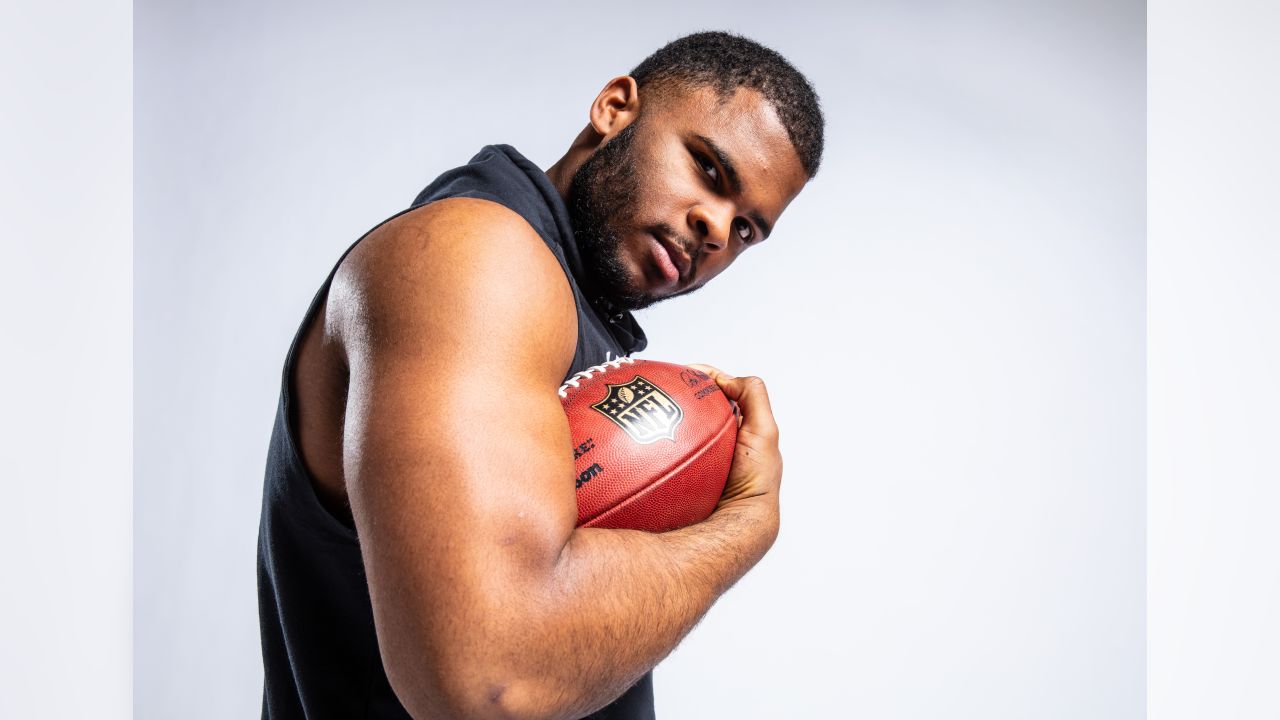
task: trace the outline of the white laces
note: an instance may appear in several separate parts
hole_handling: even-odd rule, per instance
[[[558,395],[562,398],[567,397],[567,389],[571,387],[575,388],[579,388],[579,381],[589,379],[595,374],[605,372],[609,369],[615,369],[621,367],[622,364],[633,364],[635,360],[628,356],[623,356],[612,360],[608,360],[604,363],[590,367],[571,376],[558,390]]]

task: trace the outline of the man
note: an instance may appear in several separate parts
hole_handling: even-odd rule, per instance
[[[297,718],[653,718],[651,670],[729,587],[763,556],[776,537],[781,464],[774,422],[763,383],[706,368],[744,413],[740,437],[725,495],[709,520],[668,534],[577,528],[571,437],[556,391],[569,374],[645,347],[645,336],[628,311],[697,289],[770,234],[781,213],[813,175],[821,158],[823,122],[817,98],[805,78],[777,54],[747,39],[724,33],[699,33],[669,43],[626,75],[609,80],[590,107],[589,124],[545,174],[509,146],[487,146],[469,164],[441,174],[405,211],[374,228],[345,253],[315,297],[287,357],[267,470],[259,548],[259,582],[265,673],[264,718]]]

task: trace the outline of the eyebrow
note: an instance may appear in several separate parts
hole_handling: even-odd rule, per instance
[[[724,170],[726,177],[733,192],[740,195],[742,191],[742,183],[733,163],[725,152],[713,141],[709,138],[700,134],[695,134],[696,138],[708,147]],[[764,239],[768,238],[772,230],[772,225],[757,213],[749,213],[750,219],[763,231]]]

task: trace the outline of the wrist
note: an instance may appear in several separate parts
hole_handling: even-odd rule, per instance
[[[721,500],[711,519],[720,518],[731,523],[752,536],[760,546],[760,556],[769,549],[776,539],[779,530],[780,518],[779,507],[776,493],[754,496]]]
[[[763,494],[737,497],[722,497],[716,508],[717,513],[723,510],[733,508],[747,513],[758,514],[762,516],[772,516],[776,518],[779,513],[778,497],[776,493]]]

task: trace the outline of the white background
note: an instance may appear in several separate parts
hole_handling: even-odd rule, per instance
[[[131,326],[131,32],[128,2],[106,0],[90,3],[0,4],[0,379],[0,488],[4,492],[0,525],[0,718],[123,718],[129,714],[131,666],[130,554],[132,429]]]
[[[1184,1],[1152,7],[1149,146],[1151,150],[1149,197],[1151,216],[1149,347],[1150,548],[1148,568],[1149,706],[1151,718],[1261,720],[1280,718],[1280,368],[1280,145],[1274,131],[1280,124],[1280,55],[1274,40],[1280,32],[1280,8],[1273,4],[1230,3],[1201,6]]]
[[[671,38],[705,27],[731,28],[775,47],[808,74],[825,101],[829,142],[823,170],[780,221],[773,238],[705,292],[643,314],[652,358],[708,362],[770,382],[787,458],[782,537],[765,561],[721,601],[655,676],[661,717],[1132,718],[1142,713],[1144,658],[1144,185],[1143,12],[1139,3],[920,3],[836,6],[709,4],[681,14],[674,3],[588,12],[569,6],[142,2],[136,9],[135,686],[138,718],[227,718],[257,713],[261,686],[254,561],[263,467],[285,350],[311,297],[343,249],[368,228],[406,205],[425,183],[488,143],[507,142],[545,168],[567,150],[599,88]]]
[[[0,715],[7,717],[130,717],[130,325],[130,41],[128,3],[4,4],[0,17],[6,73],[0,76],[0,231],[6,270],[0,292],[7,323],[0,369],[9,380],[0,437],[8,514],[0,530],[7,581],[0,603]],[[1156,718],[1273,718],[1280,714],[1274,678],[1280,676],[1276,509],[1275,409],[1280,399],[1276,278],[1277,188],[1275,10],[1253,3],[1159,2],[1151,8],[1150,438],[1149,715]],[[256,715],[257,657],[246,629],[251,552],[226,508],[190,506],[183,511],[225,516],[203,526],[165,525],[166,537],[144,541],[149,503],[140,417],[137,487],[139,580],[154,542],[181,545],[184,564],[236,553],[221,569],[174,565],[150,573],[161,597],[138,611],[138,717]],[[702,636],[721,632],[760,593],[776,592],[780,568],[799,555],[804,483],[839,489],[830,472],[806,481],[797,472],[797,421],[788,409],[787,525],[778,548],[658,672],[662,716],[679,718],[676,663],[697,664],[701,679],[756,664],[740,681],[761,698],[828,661],[856,660],[833,689],[821,673],[811,686],[827,694],[858,692],[900,670],[878,694],[907,689],[880,717],[920,716],[922,703],[937,702],[935,717],[964,716],[974,705],[942,706],[947,676],[926,665],[901,668],[907,651],[819,631],[841,653],[777,658],[777,645],[742,660]],[[790,15],[765,31],[843,35],[842,52],[863,47],[890,10],[862,6],[864,22],[836,26],[790,5]],[[716,284],[733,282],[766,252],[783,262],[782,241],[797,238],[802,214],[818,219],[817,189],[833,175],[831,153],[826,171],[789,212],[777,238]],[[152,477],[151,496],[161,481],[202,501],[219,494],[189,488],[200,466],[243,452],[224,437],[172,478]],[[811,555],[836,563],[846,555],[892,563],[894,548],[842,544]],[[818,43],[789,48],[761,34],[815,77],[832,112],[833,92],[814,68]],[[616,24],[597,23],[573,44],[609,49],[622,41]],[[884,590],[850,577],[844,616],[852,616]],[[934,613],[954,600],[952,589],[913,599],[895,614]],[[768,376],[778,400],[786,380],[718,350],[706,359]],[[817,626],[832,602],[819,597],[822,607],[787,608],[793,623]],[[282,300],[298,314],[318,279],[299,279]],[[964,650],[921,632],[913,647],[954,656]],[[377,143],[372,176],[396,170],[396,152]],[[1139,717],[1142,708],[1123,703],[1143,681],[1139,672],[1109,716]],[[309,212],[346,200],[353,187],[330,188]],[[968,5],[966,14],[995,23],[1012,11]],[[171,392],[191,395],[205,381],[193,370]],[[545,165],[559,148],[538,157],[524,139],[507,136]],[[927,24],[939,5],[922,5],[914,21]],[[908,149],[880,142],[884,157],[905,155]],[[287,335],[294,321],[266,304]],[[172,419],[200,428],[194,408]],[[666,36],[634,44],[637,58]],[[984,671],[981,657],[962,669],[972,677]],[[866,665],[877,657],[898,665],[878,671]],[[810,371],[829,379],[832,357]],[[687,304],[710,304],[714,286]],[[844,72],[885,73],[865,63]],[[185,603],[196,608],[181,619],[172,607]],[[158,313],[139,296],[138,315]],[[842,412],[856,421],[863,409],[850,404]],[[323,273],[330,261],[304,254]],[[705,24],[733,27],[722,13]],[[1039,628],[1066,636],[1080,627]],[[145,152],[146,133],[139,117],[139,150]],[[850,704],[838,717],[871,708]],[[656,335],[661,312],[646,321]],[[373,196],[370,206],[400,204]],[[526,112],[512,128],[530,128]],[[139,407],[146,380],[139,367]],[[844,486],[866,481],[846,473]],[[243,489],[243,477],[220,482]],[[844,627],[876,621],[844,619]],[[1054,649],[1027,642],[1034,653]],[[558,64],[556,78],[574,71]]]

